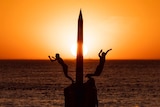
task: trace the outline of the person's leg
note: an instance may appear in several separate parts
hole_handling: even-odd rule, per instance
[[[67,65],[63,67],[63,71],[66,78],[70,79],[72,82],[73,84],[74,82],[74,80],[69,76],[68,75],[68,66]]]

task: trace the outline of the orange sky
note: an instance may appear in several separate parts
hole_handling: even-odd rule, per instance
[[[160,59],[160,0],[1,0],[0,3],[0,59],[46,59],[48,55],[53,55],[58,52],[62,58],[74,58],[70,50],[73,44],[75,44],[77,39],[77,24],[80,7],[82,11],[84,23],[84,43],[88,48],[88,54],[83,58],[98,58],[97,55],[100,49],[106,50],[112,48],[113,50],[108,54],[107,58],[112,59]]]

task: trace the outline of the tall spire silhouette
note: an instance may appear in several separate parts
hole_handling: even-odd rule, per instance
[[[79,20],[82,20],[83,21],[82,13],[81,9],[79,15]]]
[[[83,84],[83,19],[81,9],[80,11],[78,21],[78,30],[77,45],[77,51],[76,66],[76,83],[79,84]]]
[[[97,91],[94,78],[91,77],[89,73],[88,80],[86,83],[83,83],[83,19],[81,9],[79,15],[78,20],[78,27],[77,44],[77,48],[76,65],[76,83],[72,83],[71,85],[64,89],[65,101],[65,107],[98,107]],[[98,75],[102,72],[100,70],[100,73],[98,70]],[[102,67],[99,65],[98,65],[98,66]],[[96,73],[97,75],[97,72]]]

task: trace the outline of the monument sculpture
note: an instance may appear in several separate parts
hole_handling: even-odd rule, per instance
[[[113,49],[109,49],[108,51],[104,52],[100,51],[99,54],[100,61],[97,67],[95,72],[92,74],[87,74],[86,77],[88,77],[88,81],[85,83],[83,83],[83,19],[81,9],[80,12],[78,20],[78,27],[77,48],[76,65],[76,79],[75,83],[74,81],[70,76],[69,77],[67,73],[68,71],[68,67],[60,57],[59,54],[56,54],[56,58],[52,57],[52,59],[49,55],[49,59],[52,61],[54,61],[56,60],[62,65],[65,76],[72,81],[72,84],[67,87],[64,89],[65,103],[65,107],[98,107],[97,90],[95,83],[94,77],[93,79],[92,76],[99,76],[101,73],[103,69],[105,61],[105,57],[108,52]]]

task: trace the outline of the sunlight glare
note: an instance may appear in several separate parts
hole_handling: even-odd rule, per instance
[[[73,44],[71,48],[71,52],[73,56],[76,56],[77,52],[77,44]],[[84,57],[88,52],[88,49],[86,45],[84,43],[83,48],[83,53]]]

